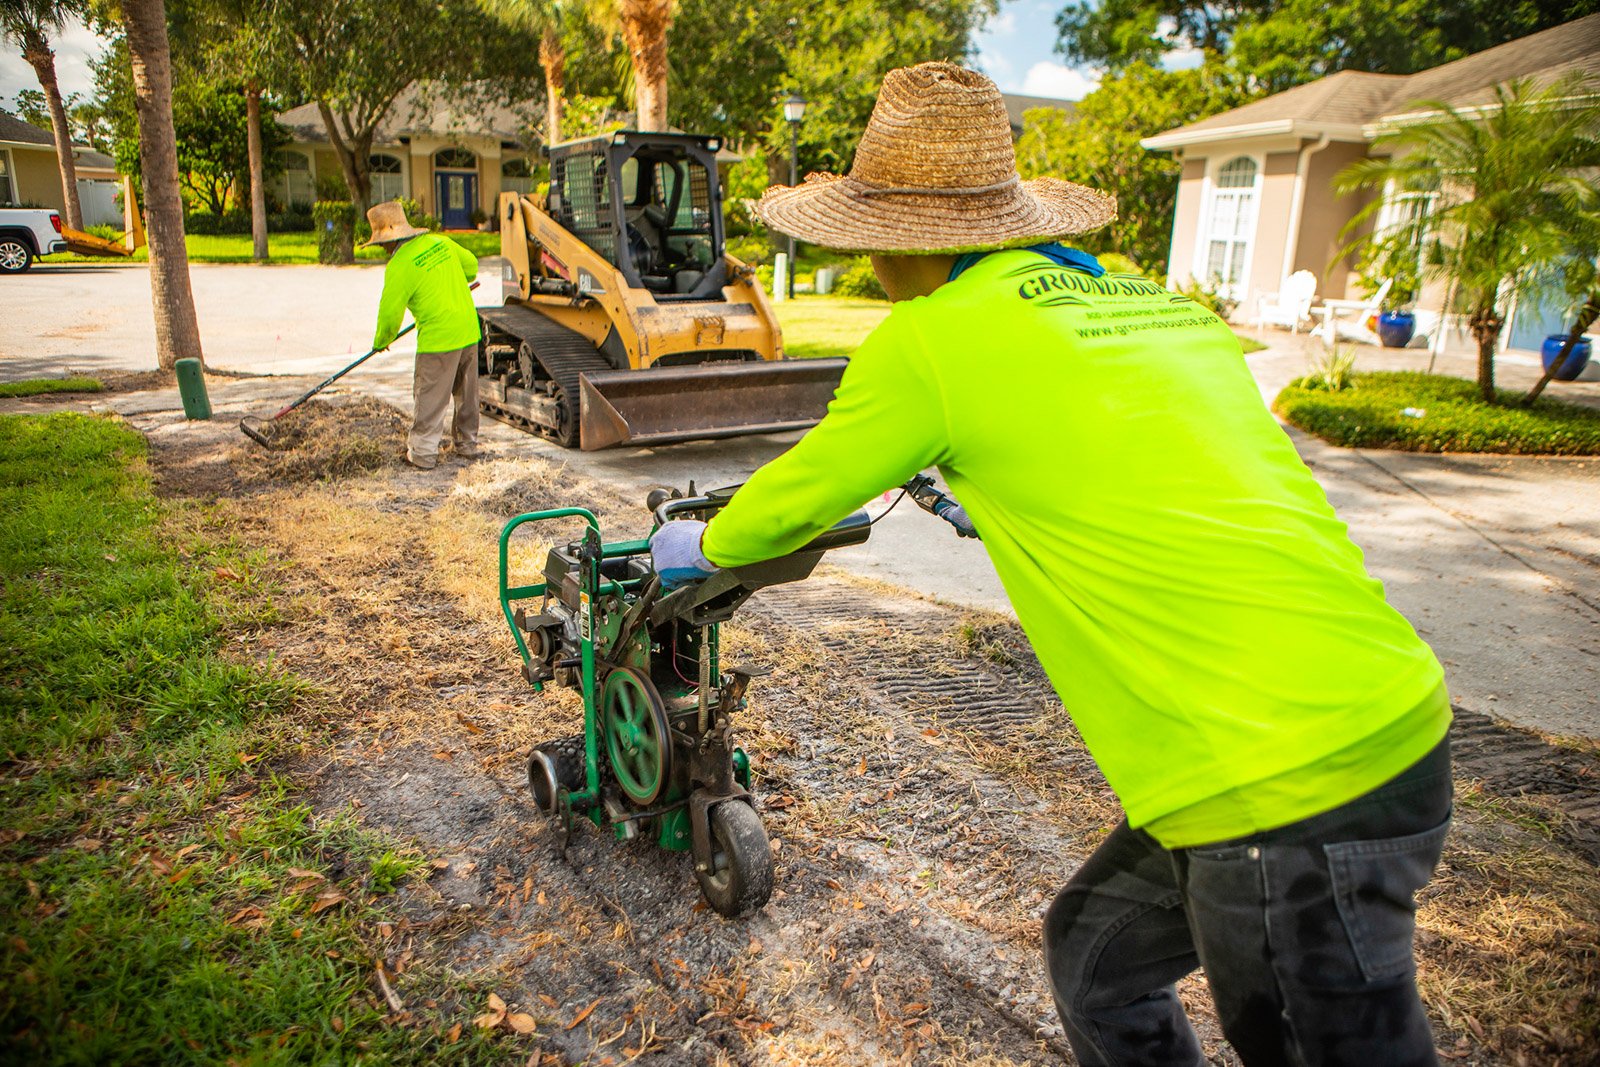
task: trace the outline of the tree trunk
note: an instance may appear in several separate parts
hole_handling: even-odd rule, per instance
[[[347,136],[340,131],[337,120],[328,104],[319,98],[317,104],[343,172],[351,202],[355,204],[358,213],[364,213],[370,205],[370,149],[374,128],[370,126],[362,132]]]
[[[23,58],[35,71],[48,105],[62,185],[67,227],[83,230],[82,214],[76,183],[75,163],[72,152],[71,132],[58,84],[54,63],[54,55],[42,31],[34,30],[24,41]]]
[[[1600,291],[1591,294],[1585,304],[1580,310],[1572,328],[1565,340],[1557,358],[1525,397],[1523,406],[1531,406],[1554,377],[1562,368],[1578,343],[1589,328],[1600,316]]]
[[[130,53],[135,95],[153,305],[159,367],[170,371],[179,357],[204,358],[190,281],[172,112],[171,60],[165,18],[164,0],[122,0],[122,19]]]
[[[620,13],[623,37],[629,51],[635,82],[637,128],[643,132],[668,129],[668,84],[667,34],[672,20],[670,0],[623,0]]]
[[[553,28],[546,27],[542,36],[539,51],[539,59],[544,71],[547,96],[547,113],[548,119],[547,144],[557,144],[561,139],[561,122],[565,83],[564,72],[566,56],[559,36]]]
[[[256,82],[250,82],[246,87],[248,156],[249,160],[249,181],[253,246],[253,258],[262,262],[269,257],[261,118],[261,88]]]
[[[1478,381],[1481,399],[1488,404],[1496,404],[1494,361],[1498,338],[1504,323],[1491,304],[1479,306],[1473,313],[1469,321],[1471,331],[1478,345]]]

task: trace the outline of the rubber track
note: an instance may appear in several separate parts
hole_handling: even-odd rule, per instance
[[[487,322],[498,330],[530,344],[538,361],[567,399],[574,421],[579,417],[579,378],[582,373],[612,370],[611,365],[585,336],[549,320],[532,309],[512,307],[482,316]],[[490,398],[480,398],[480,406],[500,418],[521,425],[528,421],[521,415],[497,407]],[[555,437],[555,431],[545,427],[535,427],[544,436]]]
[[[1057,700],[1033,654],[1022,641],[1006,643],[1015,665],[996,664],[975,656],[953,658],[881,653],[862,641],[862,632],[885,626],[908,638],[926,634],[931,639],[946,636],[959,620],[957,612],[920,602],[891,604],[874,595],[828,582],[763,590],[750,606],[770,619],[807,634],[901,706],[930,722],[966,728],[1001,743],[1024,744]],[[1562,816],[1552,828],[1557,839],[1577,853],[1600,865],[1600,754],[1552,744],[1537,735],[1456,706],[1450,733],[1456,776],[1480,780],[1487,791],[1498,796],[1534,798],[1557,809]]]

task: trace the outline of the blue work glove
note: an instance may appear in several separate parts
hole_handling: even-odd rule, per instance
[[[718,569],[708,561],[701,550],[701,542],[707,523],[686,519],[666,522],[652,537],[650,543],[653,564],[665,590],[669,590],[709,577]]]
[[[955,500],[948,498],[935,507],[935,514],[949,523],[954,527],[959,537],[968,538],[978,538],[978,533],[965,511]]]

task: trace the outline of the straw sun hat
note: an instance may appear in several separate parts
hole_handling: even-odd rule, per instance
[[[361,246],[364,247],[392,242],[428,233],[430,231],[411,226],[406,218],[404,209],[400,203],[393,201],[386,201],[371,207],[367,212],[367,218],[372,228],[372,238]]]
[[[999,91],[988,77],[949,63],[932,62],[891,71],[885,78],[849,175],[810,174],[799,187],[771,186],[753,210],[771,228],[811,244],[844,251],[892,253],[955,253],[1025,246],[1098,229],[1117,217],[1115,197],[1052,177],[1023,182],[1018,176],[1009,120]]]

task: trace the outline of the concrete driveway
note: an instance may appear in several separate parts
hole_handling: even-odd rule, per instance
[[[1294,440],[1395,602],[1446,663],[1453,700],[1469,709],[1560,734],[1600,738],[1600,459],[1425,455],[1337,449],[1291,430]],[[193,280],[208,363],[215,369],[275,375],[326,375],[366,350],[381,284],[381,270],[370,266],[344,268],[195,265]],[[147,272],[140,267],[42,267],[0,285],[8,325],[0,336],[0,379],[108,369],[148,370],[153,362]],[[871,543],[830,557],[839,566],[960,604],[1007,610],[1004,592],[980,544],[956,540],[944,525],[905,503],[880,524]],[[714,486],[735,483],[798,439],[785,435],[588,454],[567,451],[489,422],[487,442],[499,455],[544,455],[641,496],[654,484]],[[1302,338],[1268,334],[1269,348],[1247,359],[1267,398],[1304,368],[1313,351]],[[410,409],[410,367],[403,344],[353,373],[347,385]],[[217,399],[220,415],[263,410],[306,387],[301,381],[231,382]],[[1360,355],[1363,368],[1424,366],[1427,354],[1370,349]],[[1531,360],[1510,357],[1499,365],[1503,385],[1529,384],[1538,374]],[[1563,396],[1600,405],[1600,383],[1552,386]],[[480,304],[498,298],[498,260],[484,260]],[[161,403],[129,397],[119,405],[173,409],[176,395]],[[1454,358],[1439,369],[1470,377],[1471,362]]]

